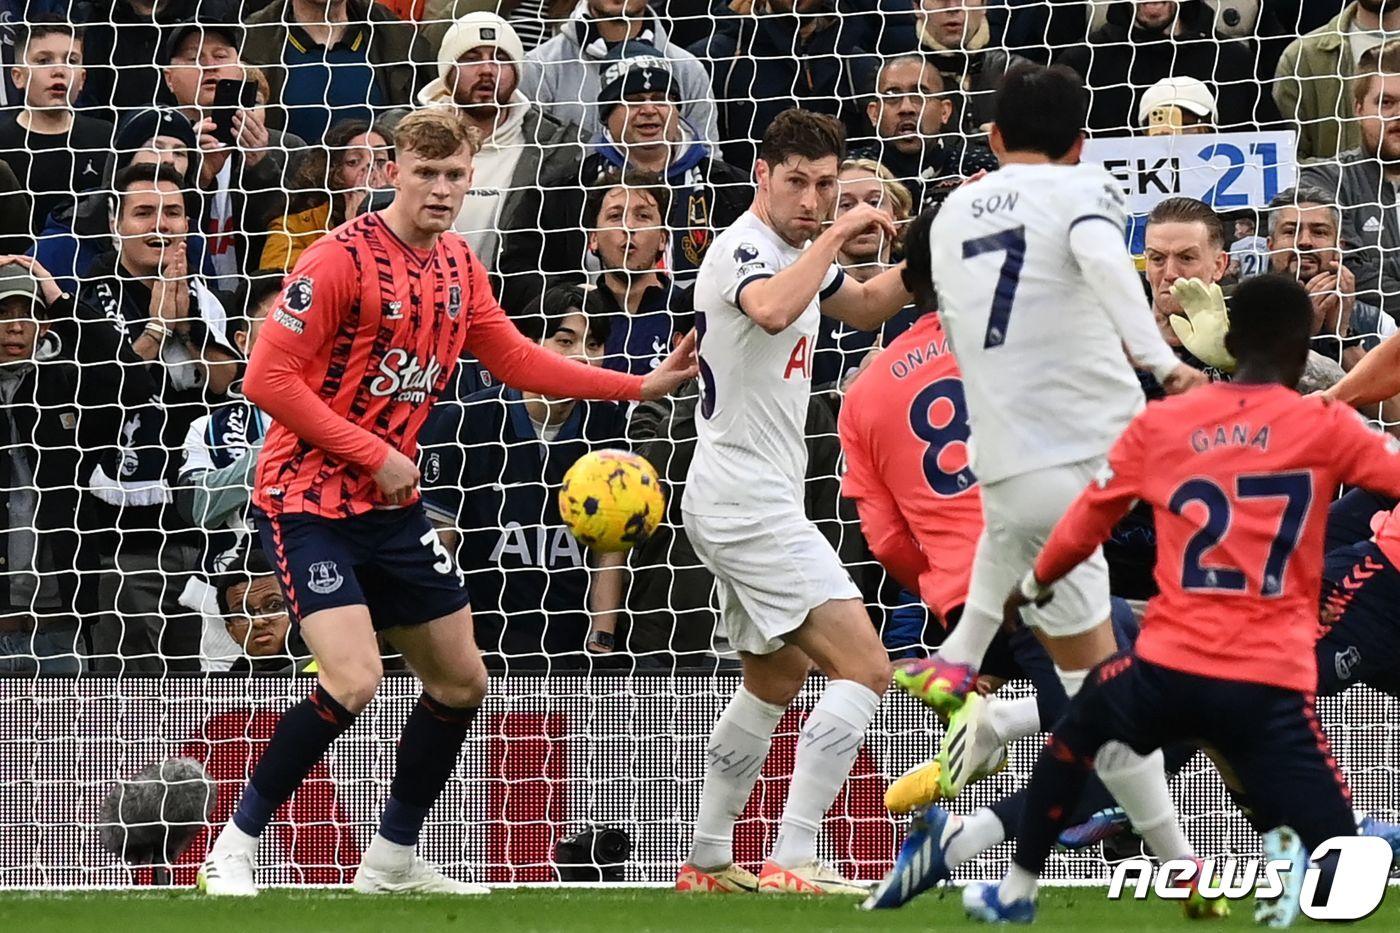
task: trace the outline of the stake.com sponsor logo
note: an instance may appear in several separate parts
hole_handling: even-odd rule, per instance
[[[1338,859],[1331,887],[1320,891],[1321,870],[1312,863],[1306,868],[1301,888],[1300,907],[1303,915],[1313,920],[1357,921],[1375,912],[1384,896],[1395,855],[1386,841],[1375,836],[1334,837],[1321,844],[1312,855],[1312,862],[1336,852]],[[1253,896],[1264,901],[1284,895],[1292,863],[1288,861],[1230,857],[1203,859],[1198,890],[1204,899],[1238,899]],[[1166,900],[1186,900],[1190,895],[1189,881],[1196,873],[1197,863],[1188,859],[1176,859],[1157,864],[1146,858],[1135,858],[1116,864],[1106,897],[1117,901],[1125,896],[1144,901],[1150,892]]]

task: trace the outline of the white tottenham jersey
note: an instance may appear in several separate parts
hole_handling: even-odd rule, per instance
[[[1080,223],[1113,223],[1121,237],[1126,223],[1125,206],[1119,185],[1102,167],[1012,164],[950,194],[931,229],[932,270],[942,318],[963,377],[972,432],[971,464],[981,483],[989,483],[1037,469],[1103,456],[1144,402],[1144,394],[1109,313],[1084,278],[1070,244],[1071,230]],[[1145,297],[1140,311],[1151,320]],[[1124,245],[1122,263],[1132,263]]]
[[[789,245],[752,212],[746,212],[714,241],[700,267],[694,288],[694,304],[699,345],[701,394],[697,415],[697,448],[684,490],[683,509],[699,515],[748,517],[779,512],[804,511],[803,486],[808,458],[804,435],[811,388],[813,355],[819,327],[819,302],[839,289],[845,274],[834,264],[825,276],[818,294],[793,324],[772,336],[748,318],[737,303],[743,288],[788,268],[803,252]]]

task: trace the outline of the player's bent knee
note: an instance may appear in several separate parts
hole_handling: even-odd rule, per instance
[[[448,706],[458,708],[475,708],[480,706],[484,700],[488,686],[488,675],[485,667],[480,658],[474,658],[457,671],[448,672],[431,680],[424,680],[424,690],[436,700]]]
[[[782,707],[790,705],[800,692],[808,677],[805,669],[801,674],[794,676],[745,677],[744,682],[745,689],[754,696],[765,703]]]
[[[320,674],[320,681],[324,689],[349,712],[357,714],[363,711],[373,698],[382,679],[382,667],[377,662],[373,667],[363,667],[352,672],[341,670],[333,673],[322,670]]]
[[[886,657],[878,659],[870,659],[870,663],[864,664],[856,676],[841,678],[857,681],[879,696],[883,696],[893,676],[893,667]]]

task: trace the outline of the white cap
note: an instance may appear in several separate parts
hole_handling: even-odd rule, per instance
[[[462,55],[473,49],[484,46],[501,49],[518,70],[526,57],[522,42],[508,21],[493,13],[481,11],[466,14],[454,22],[443,36],[438,57],[439,78],[423,88],[418,95],[421,103],[432,103],[445,95],[447,78]]]
[[[1139,105],[1138,115],[1139,123],[1145,125],[1151,112],[1159,107],[1176,106],[1203,118],[1216,115],[1216,104],[1215,97],[1204,83],[1194,77],[1165,77],[1148,88],[1144,93]]]

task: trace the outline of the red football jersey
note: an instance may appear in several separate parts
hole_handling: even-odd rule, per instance
[[[447,384],[471,331],[488,318],[504,316],[493,296],[485,270],[461,237],[445,233],[431,250],[414,249],[397,237],[377,214],[369,213],[349,222],[309,247],[287,278],[284,291],[260,331],[259,339],[305,361],[303,375],[307,385],[337,414],[413,458],[418,435],[432,405]],[[384,504],[371,472],[308,443],[275,421],[269,429],[258,465],[254,504],[270,513],[308,513],[335,518],[359,514]]]
[[[846,463],[842,494],[856,502],[865,534],[875,555],[905,587],[915,587],[924,602],[944,617],[966,601],[975,548],[983,526],[980,492],[969,464],[967,410],[961,377],[937,314],[926,314],[887,347],[857,379],[843,402],[838,426]]]
[[[1158,543],[1155,577],[1160,593],[1149,602],[1136,650],[1143,659],[1169,668],[1210,677],[1259,683],[1312,693],[1317,681],[1314,645],[1319,629],[1318,613],[1327,509],[1342,483],[1400,497],[1400,443],[1373,430],[1351,408],[1302,397],[1282,386],[1218,383],[1148,406],[1130,424],[1111,452],[1107,468],[1073,505],[1055,529],[1036,563],[1036,577],[1045,583],[1059,578],[1092,552],[1136,499],[1148,502],[1154,510]]]

